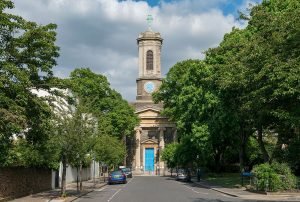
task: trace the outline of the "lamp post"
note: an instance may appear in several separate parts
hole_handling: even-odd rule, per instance
[[[199,161],[199,155],[197,155],[197,181],[200,182],[200,174]]]

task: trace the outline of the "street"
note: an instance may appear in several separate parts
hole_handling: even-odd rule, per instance
[[[101,201],[106,202],[171,202],[194,202],[235,201],[242,201],[235,197],[228,196],[208,189],[197,187],[195,184],[175,181],[173,178],[165,177],[158,177],[138,176],[131,179],[129,177],[128,184],[109,185],[88,194],[76,200],[76,202],[97,202]]]

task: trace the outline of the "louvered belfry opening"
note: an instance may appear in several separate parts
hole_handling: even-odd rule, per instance
[[[153,70],[153,51],[149,50],[147,51],[146,60],[146,70]]]

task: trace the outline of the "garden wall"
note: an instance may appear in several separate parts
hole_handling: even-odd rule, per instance
[[[48,169],[36,168],[29,168],[15,167],[13,168],[0,168],[0,198],[16,198],[22,196],[28,195],[39,192],[51,189],[52,175],[52,171]]]

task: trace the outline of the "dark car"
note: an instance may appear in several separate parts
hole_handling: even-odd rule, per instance
[[[121,183],[125,183],[123,184],[127,183],[127,181],[125,173],[120,170],[118,171],[114,171],[109,174],[108,180],[108,184]]]
[[[125,174],[127,178],[132,178],[132,172],[130,168],[122,168],[119,170],[122,170]]]

